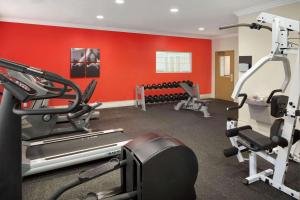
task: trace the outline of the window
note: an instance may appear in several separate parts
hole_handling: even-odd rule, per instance
[[[221,56],[220,59],[220,76],[230,76],[230,56]]]
[[[156,72],[159,73],[191,73],[192,71],[192,53],[188,52],[175,52],[161,51],[157,51],[156,54]]]

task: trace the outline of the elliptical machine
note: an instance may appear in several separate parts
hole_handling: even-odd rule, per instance
[[[196,198],[194,187],[198,172],[198,166],[197,159],[192,150],[176,139],[166,135],[161,135],[154,133],[150,133],[141,136],[134,139],[123,147],[120,159],[114,159],[97,167],[81,172],[77,179],[61,188],[49,199],[56,200],[65,192],[70,189],[91,180],[118,169],[121,169],[121,187],[110,191],[89,193],[84,200],[123,200],[127,199],[136,200],[195,200]]]
[[[93,94],[98,81],[92,80],[84,91],[82,95],[82,99],[79,106],[72,112],[65,115],[52,115],[48,114],[46,115],[22,116],[22,139],[26,141],[31,140],[49,137],[50,136],[69,133],[76,132],[89,132],[93,131],[89,129],[89,123],[92,116],[96,108],[100,106],[103,103],[96,103],[90,106],[88,103]],[[22,73],[11,70],[8,70],[9,75],[21,81],[37,91],[38,95],[54,94],[60,91],[61,89],[52,85],[47,84],[48,82],[44,80],[42,82],[32,76],[27,75]],[[48,105],[48,100],[41,99],[31,102],[31,109],[37,109],[49,106]],[[70,125],[58,126],[58,122],[61,122],[62,118],[66,118]],[[74,97],[74,95],[66,95],[60,98],[67,98],[71,101]]]

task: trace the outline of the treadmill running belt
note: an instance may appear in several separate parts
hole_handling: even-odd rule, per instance
[[[33,146],[27,149],[26,157],[31,160],[60,155],[61,154],[67,154],[71,152],[74,152],[86,149],[95,148],[102,146],[105,146],[120,142],[125,141],[129,139],[125,134],[126,133],[118,132],[114,132],[116,133],[111,133],[98,136],[91,137],[61,142],[55,143],[36,146]]]

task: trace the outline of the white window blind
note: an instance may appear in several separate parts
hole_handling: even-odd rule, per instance
[[[157,51],[156,54],[156,72],[159,73],[188,73],[192,72],[192,53],[188,52],[177,52],[161,51]]]

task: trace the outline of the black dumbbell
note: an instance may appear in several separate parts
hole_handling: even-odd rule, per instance
[[[159,95],[158,98],[159,98],[159,102],[163,102],[161,103],[165,102],[165,99],[163,95]]]
[[[175,101],[178,101],[179,99],[179,94],[177,93],[174,94]]]
[[[149,97],[147,96],[145,96],[145,102],[146,104],[149,103]]]
[[[157,85],[156,84],[152,84],[152,89],[157,89]]]
[[[168,84],[165,82],[162,83],[162,88],[168,88]]]
[[[165,99],[166,102],[170,101],[170,96],[167,94],[164,95]]]
[[[173,94],[169,94],[169,97],[170,101],[174,101],[174,95]]]
[[[171,82],[167,82],[167,88],[172,88],[172,83]]]
[[[186,82],[191,88],[193,86],[193,82],[189,80]]]
[[[145,86],[145,89],[147,89],[151,90],[152,88],[153,87],[149,84]]]
[[[154,103],[158,103],[159,99],[158,100],[158,95],[154,95],[153,97]]]
[[[179,93],[178,98],[180,100],[184,100],[184,94],[183,93]]]
[[[149,95],[148,98],[148,102],[150,103],[154,103],[154,100],[152,95]]]
[[[189,94],[188,93],[184,93],[184,99],[188,99],[189,98]]]
[[[177,88],[178,86],[176,81],[173,81],[172,84],[173,88]]]

